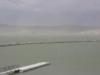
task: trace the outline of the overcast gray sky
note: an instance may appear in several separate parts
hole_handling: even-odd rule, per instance
[[[99,19],[100,21],[100,0],[0,0],[0,23],[3,24],[26,25],[60,25],[65,24],[80,25],[95,26],[99,26],[100,22]]]

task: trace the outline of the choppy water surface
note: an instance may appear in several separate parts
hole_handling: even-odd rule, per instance
[[[100,75],[100,43],[98,42],[83,42],[79,43],[67,43],[51,44],[47,44],[39,45],[41,44],[33,45],[27,45],[6,47],[0,47],[0,65],[1,67],[9,65],[15,65],[17,64],[22,66],[31,64],[36,63],[42,61],[50,61],[52,64],[49,66],[42,68],[29,72],[21,74],[20,75],[52,75]],[[5,43],[10,41],[11,42],[15,41],[13,38],[12,41],[5,39],[7,40],[1,40],[1,43]],[[22,41],[17,39],[18,42],[22,42],[24,41],[22,38]],[[32,38],[31,39],[32,41]],[[33,40],[34,42],[34,39]]]

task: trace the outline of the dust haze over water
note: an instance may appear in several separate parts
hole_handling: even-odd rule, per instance
[[[40,33],[41,36],[44,32],[44,34],[49,34],[47,36],[51,34],[51,35],[55,34],[53,35],[58,35],[56,34],[61,35],[85,35],[83,36],[88,35],[100,35],[100,26],[87,26],[73,25],[66,25],[68,24],[64,25],[50,25],[52,26],[48,25],[41,25],[43,26],[39,25],[12,25],[0,24],[0,29],[1,35],[6,33],[10,33],[8,34],[13,33],[13,34],[16,33],[20,33],[24,34],[22,35],[27,34],[25,35],[33,33],[35,36],[35,32],[36,34]]]
[[[85,40],[99,40],[100,32],[99,27],[93,26],[89,27],[91,26],[84,26],[74,25],[76,26],[70,25],[51,25],[53,26],[47,25],[42,26],[40,25],[25,25],[27,26],[23,25],[11,25],[1,24],[0,27],[0,36],[2,40],[1,39],[1,44],[4,41],[8,43],[11,42],[12,39],[12,42],[16,42],[16,39],[20,40],[24,42],[29,42],[33,40],[31,40],[32,38],[36,39],[34,38],[38,39],[33,41],[36,42],[36,41],[39,42],[39,40],[43,42],[48,41],[68,41],[72,40],[74,41],[79,40],[83,41],[83,40],[87,41]],[[7,36],[8,38],[5,37]],[[14,37],[13,39],[11,38]]]
[[[19,64],[17,65],[23,66],[27,65],[32,64],[43,61],[48,61],[52,64],[46,67],[42,68],[32,71],[25,73],[20,74],[23,75],[33,75],[31,74],[40,75],[67,75],[65,74],[72,75],[98,75],[100,74],[99,69],[100,71],[100,61],[99,59],[100,55],[100,51],[99,42],[94,42],[88,43],[90,42],[86,42],[82,43],[71,43],[53,44],[46,44],[40,45],[36,44],[32,45],[14,46],[10,47],[0,47],[0,65],[1,67],[9,65],[14,65]],[[93,27],[89,28],[84,26],[80,27],[81,26],[68,26],[64,25],[54,26],[23,26],[5,25],[1,25],[0,34],[0,44],[12,43],[19,42],[23,43],[24,42],[42,42],[55,41],[78,40],[99,40],[99,35],[100,37],[99,30],[97,27]]]

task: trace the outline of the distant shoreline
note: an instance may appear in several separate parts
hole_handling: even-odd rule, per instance
[[[12,46],[23,45],[36,44],[50,44],[63,43],[76,43],[89,42],[100,42],[100,40],[91,40],[93,41],[89,40],[87,41],[56,41],[52,42],[54,41],[50,42],[30,42],[18,43],[13,43],[5,44],[1,44],[0,47],[7,47]]]

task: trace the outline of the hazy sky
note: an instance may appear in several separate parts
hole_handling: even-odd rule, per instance
[[[60,25],[65,24],[80,25],[95,26],[99,26],[100,22],[100,0],[0,0],[0,23],[3,24],[11,24],[22,25],[20,24],[25,25]]]

